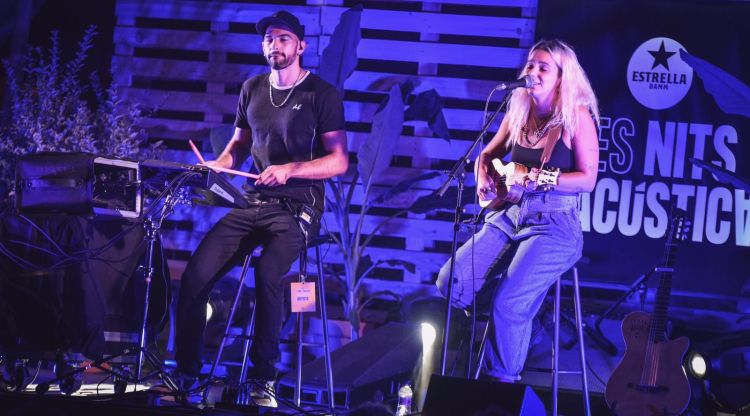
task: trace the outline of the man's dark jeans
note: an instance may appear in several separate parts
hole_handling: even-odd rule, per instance
[[[262,246],[262,252],[254,271],[256,292],[256,324],[250,357],[253,364],[253,376],[258,379],[273,380],[277,374],[275,365],[280,359],[279,340],[283,314],[284,287],[281,280],[299,256],[304,244],[304,235],[295,218],[284,203],[264,201],[252,204],[250,208],[232,210],[209,231],[192,256],[182,277],[177,313],[176,358],[179,370],[187,375],[196,376],[200,374],[204,332],[206,320],[206,303],[213,286],[232,266],[233,260],[253,251],[258,246]],[[315,235],[319,224],[317,218],[310,232]]]

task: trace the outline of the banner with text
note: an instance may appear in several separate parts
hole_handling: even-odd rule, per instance
[[[744,35],[746,22],[750,20],[750,4],[741,2],[715,3],[683,1],[625,2],[606,2],[586,1],[540,1],[537,38],[560,38],[573,46],[597,93],[601,109],[599,178],[595,190],[583,198],[582,218],[585,235],[583,274],[591,278],[629,283],[661,263],[666,251],[665,235],[670,228],[670,206],[686,210],[689,230],[676,255],[673,287],[677,290],[732,296],[750,295],[750,110],[750,36]]]

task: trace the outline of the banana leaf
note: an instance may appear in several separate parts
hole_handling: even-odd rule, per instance
[[[449,188],[442,197],[441,197],[434,193],[418,198],[407,210],[414,213],[427,213],[437,209],[454,209],[456,205],[457,193],[457,188],[454,186]],[[465,187],[462,196],[461,206],[462,206],[474,203],[475,187]]]
[[[750,87],[738,79],[722,69],[706,61],[692,55],[681,49],[680,54],[681,59],[692,67],[697,75],[702,79],[705,91],[711,95],[720,109],[727,114],[743,115],[750,118]]]
[[[373,117],[372,129],[368,140],[363,143],[358,152],[358,170],[366,193],[374,178],[379,176],[389,165],[395,149],[395,145],[401,134],[404,118],[404,104],[400,85],[394,85],[389,94],[383,101]]]
[[[369,202],[368,206],[385,202],[398,195],[409,190],[414,184],[421,181],[428,180],[440,175],[442,174],[438,171],[434,171],[415,176],[407,179],[400,182],[383,193],[376,198]]]
[[[442,111],[444,102],[441,96],[437,93],[435,89],[424,91],[417,95],[410,107],[405,111],[405,121],[414,120],[426,121],[433,133],[447,141],[450,141],[450,135],[444,115]]]
[[[360,3],[346,11],[342,14],[328,45],[322,53],[319,70],[319,76],[337,88],[337,90],[343,93],[345,81],[353,72],[356,67],[358,60],[356,52],[361,36],[360,26],[361,16],[363,8]]]

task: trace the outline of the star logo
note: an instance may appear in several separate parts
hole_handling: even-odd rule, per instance
[[[302,108],[302,104],[298,104],[300,103],[296,104],[292,107],[295,110],[300,110]]]
[[[628,63],[626,74],[628,87],[633,97],[644,107],[655,110],[661,110],[670,108],[677,104],[684,98],[691,88],[693,73],[693,69],[678,56],[677,51],[686,50],[684,46],[675,40],[667,37],[656,37],[647,40],[634,50]]]
[[[670,52],[666,51],[664,42],[662,39],[659,49],[655,51],[648,51],[649,55],[650,53],[654,59],[654,61],[651,69],[655,69],[657,66],[661,65],[668,71],[670,70],[669,67],[668,59],[672,56],[676,54],[676,52]]]

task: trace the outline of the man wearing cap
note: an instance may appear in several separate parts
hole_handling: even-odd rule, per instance
[[[316,75],[301,67],[300,56],[305,51],[304,28],[294,15],[284,10],[259,20],[255,27],[262,38],[262,50],[272,72],[252,77],[244,82],[239,98],[233,136],[222,153],[206,165],[237,169],[248,156],[252,156],[258,180],[249,180],[244,187],[251,208],[232,210],[209,231],[192,256],[182,277],[177,317],[176,357],[179,375],[195,379],[201,371],[201,355],[208,297],[215,282],[224,275],[230,265],[261,245],[262,250],[254,271],[256,291],[256,325],[250,355],[253,366],[251,376],[262,386],[272,389],[277,373],[275,365],[280,359],[279,340],[282,321],[284,288],[281,280],[302,251],[304,239],[317,234],[324,201],[324,179],[344,173],[349,165],[342,101],[336,89]],[[256,404],[275,407],[276,401],[263,388],[250,392]]]

